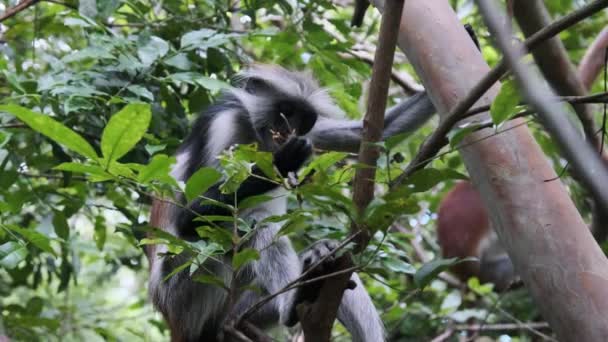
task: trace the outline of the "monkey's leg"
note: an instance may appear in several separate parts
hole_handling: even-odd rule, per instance
[[[187,270],[178,273],[166,280],[162,280],[175,269],[188,260],[185,256],[177,256],[171,260],[163,260],[162,274],[155,274],[155,281],[151,283],[151,295],[156,307],[162,312],[171,330],[171,342],[191,342],[206,341],[211,342],[216,341],[226,312],[224,311],[227,294],[225,290],[216,286],[193,281]],[[230,274],[222,262],[209,259],[205,264],[204,269],[227,281],[230,279]]]
[[[301,264],[297,254],[293,248],[288,238],[283,236],[277,239],[275,236],[281,227],[277,224],[267,224],[256,228],[256,232],[250,242],[250,246],[260,252],[260,259],[252,263],[251,268],[255,277],[254,283],[261,287],[267,294],[273,294],[282,290],[287,285],[301,275]],[[291,290],[277,296],[270,304],[270,308],[266,308],[266,313],[271,313],[277,317],[279,323],[284,324],[288,321],[294,299],[295,290]]]
[[[382,323],[373,303],[359,277],[356,273],[353,273],[350,280],[356,284],[355,288],[351,290],[345,290],[342,299],[337,316],[338,320],[345,326],[352,336],[352,340],[356,342],[369,342],[384,341],[384,328]],[[299,255],[304,269],[311,266],[324,257],[337,247],[337,242],[330,240],[320,240]],[[326,262],[331,264],[333,261],[333,257],[329,257]],[[323,263],[320,266],[323,273]],[[319,271],[312,271],[317,275]],[[298,294],[297,301],[301,298]],[[308,289],[302,289],[304,292]]]

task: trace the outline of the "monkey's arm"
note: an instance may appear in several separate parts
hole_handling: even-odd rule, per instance
[[[243,182],[235,193],[225,194],[221,192],[219,188],[220,184],[213,185],[205,194],[206,197],[222,203],[233,206],[235,205],[235,197],[239,202],[249,197],[263,194],[276,188],[279,185],[264,178],[266,177],[258,167],[254,166],[252,172],[255,176],[250,176]],[[202,224],[193,220],[197,217],[212,215],[229,216],[233,214],[225,207],[197,199],[189,204],[187,209],[182,209],[182,213],[178,216],[178,225],[180,233],[185,236],[196,234],[195,229]]]
[[[362,121],[331,119],[319,118],[316,124],[308,135],[311,139],[314,147],[325,150],[329,150],[349,152],[358,152],[361,140],[362,128]],[[421,92],[396,105],[388,110],[385,116],[385,122],[383,134],[383,139],[399,134],[404,133],[414,132],[431,118],[436,111],[426,92]]]
[[[236,193],[226,194],[222,193],[219,188],[219,183],[213,186],[205,193],[205,197],[215,200],[215,201],[234,206],[236,198],[237,203],[249,197],[263,194],[280,186],[275,182],[268,180],[259,167],[254,166],[252,170],[252,175],[247,178],[239,187]],[[312,148],[310,142],[306,139],[296,137],[291,139],[280,148],[273,156],[273,162],[281,175],[286,177],[289,172],[297,171],[312,154]],[[193,220],[198,216],[215,215],[229,216],[232,213],[226,208],[222,206],[197,199],[188,205],[188,209],[182,209],[182,213],[178,217],[178,228],[182,236],[191,236],[196,237],[196,233],[195,228],[201,225]]]

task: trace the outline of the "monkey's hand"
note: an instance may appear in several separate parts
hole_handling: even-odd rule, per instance
[[[301,281],[304,281],[312,279],[338,271],[335,264],[337,257],[332,251],[338,247],[338,242],[328,239],[324,239],[317,242],[307,249],[300,253],[299,257],[302,264],[302,271],[305,272],[307,271],[320,260],[325,259],[307,274]],[[317,298],[325,280],[319,280],[304,286],[298,287],[290,313],[289,318],[285,324],[289,327],[295,325],[299,320],[296,308],[298,304],[305,302],[313,303]],[[355,281],[349,280],[347,288],[353,290],[356,286]]]
[[[308,139],[295,136],[291,136],[289,140],[276,151],[273,156],[275,165],[282,176],[286,176],[290,172],[295,172],[299,170],[306,161],[312,155],[312,145]]]

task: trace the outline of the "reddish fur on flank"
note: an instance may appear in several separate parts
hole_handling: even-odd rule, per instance
[[[478,192],[470,182],[464,181],[459,183],[443,198],[438,211],[438,224],[437,228],[438,240],[442,250],[443,258],[449,258],[480,257],[479,245],[490,232],[489,217]],[[461,279],[465,280],[472,276],[479,276],[479,261],[459,263],[451,271]]]
[[[165,230],[171,225],[170,217],[171,204],[168,202],[163,200],[155,199],[152,204],[150,215],[150,226],[164,230]],[[147,255],[151,265],[154,260],[153,256],[155,255],[156,249],[156,245],[147,245]]]

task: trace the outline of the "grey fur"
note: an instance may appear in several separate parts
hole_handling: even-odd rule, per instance
[[[178,161],[172,173],[178,180],[185,181],[202,166],[218,166],[217,155],[234,144],[257,142],[262,150],[275,151],[278,147],[263,130],[270,120],[268,112],[274,103],[287,99],[307,108],[313,108],[317,116],[316,122],[307,135],[316,147],[329,150],[357,151],[360,141],[362,123],[341,118],[342,113],[327,94],[309,74],[288,71],[279,67],[257,65],[246,70],[238,76],[239,87],[230,90],[194,124],[193,131],[178,151]],[[150,294],[155,305],[166,317],[171,327],[174,341],[193,341],[204,337],[206,341],[214,341],[225,320],[237,315],[259,299],[259,295],[251,291],[244,292],[230,312],[226,305],[227,295],[224,290],[214,286],[193,282],[187,272],[180,272],[166,281],[161,280],[172,270],[188,260],[184,255],[164,259],[157,254],[151,256]],[[281,224],[266,223],[255,227],[256,232],[247,246],[260,251],[260,260],[250,263],[238,279],[240,285],[257,284],[266,294],[278,291],[301,274],[301,261],[286,237],[275,238]],[[356,342],[384,341],[384,328],[379,316],[359,277],[355,273],[352,278],[357,284],[356,289],[346,291],[338,313],[339,320],[346,326]],[[415,130],[430,118],[435,111],[425,94],[420,94],[392,108],[386,116],[385,137]],[[286,321],[293,305],[294,293],[290,291],[282,294],[259,310],[251,319],[253,323],[265,328]],[[243,217],[260,222],[268,216],[284,214],[286,210],[286,199],[277,188],[275,199],[242,213]],[[229,268],[230,260],[209,260],[198,272],[210,272],[220,276],[228,283],[231,278]],[[183,215],[177,207],[171,207],[169,223],[160,223],[161,228],[175,235],[179,235],[176,216]],[[157,246],[156,252],[165,250],[164,246]]]
[[[436,113],[436,109],[428,96],[425,92],[421,92],[396,105],[388,110],[385,116],[383,139],[399,134],[404,133],[414,132],[424,124]],[[359,145],[361,140],[362,126],[362,122],[350,120],[325,118],[320,118],[312,130],[308,135],[311,139],[315,147],[325,150],[329,150],[351,152],[355,153],[359,151]]]

